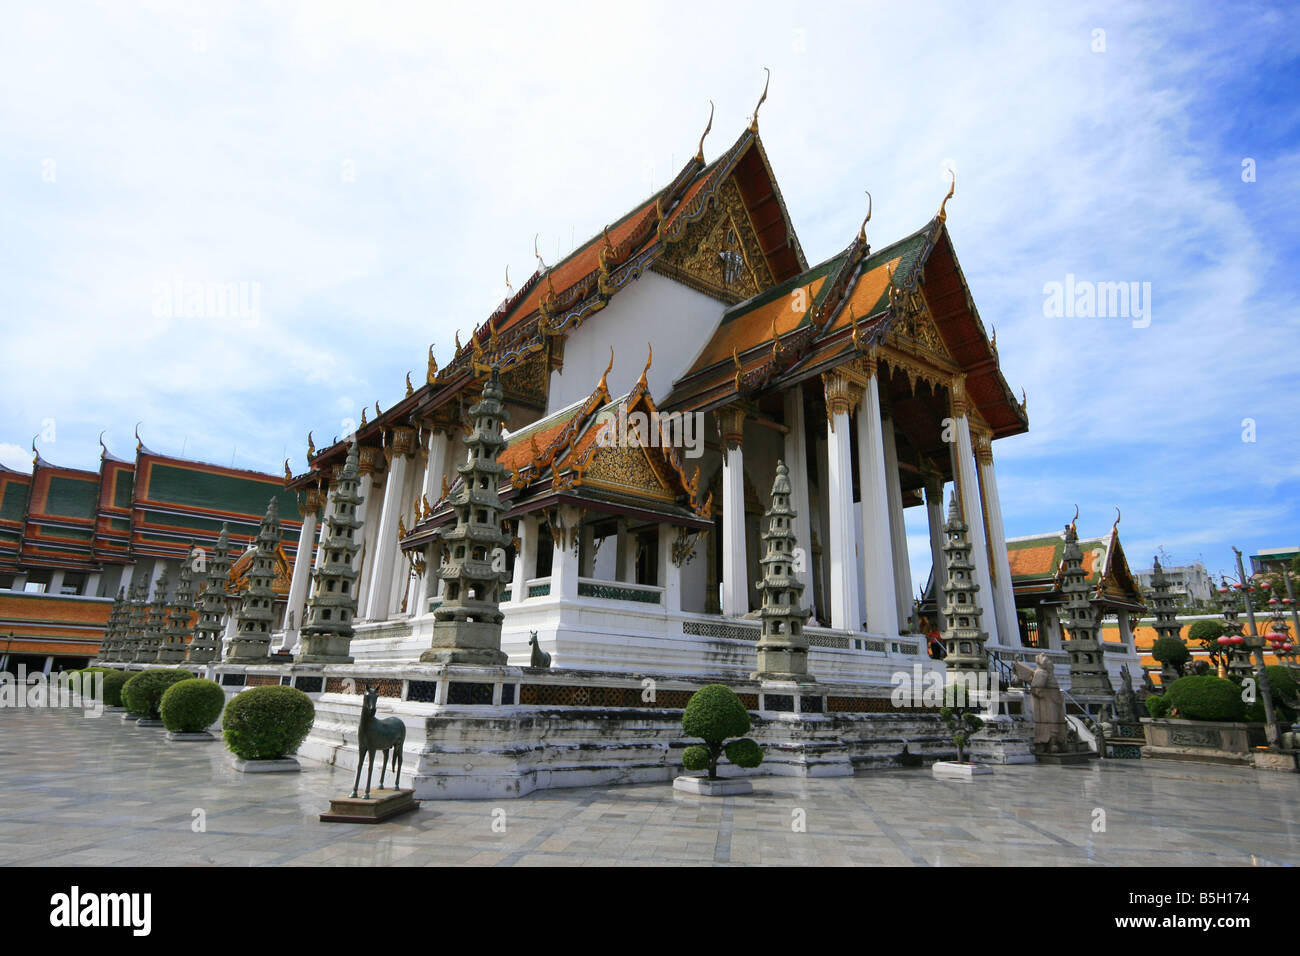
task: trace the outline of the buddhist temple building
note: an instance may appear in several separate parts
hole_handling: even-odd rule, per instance
[[[356,441],[361,479],[358,613],[350,654],[359,662],[413,662],[429,647],[445,555],[440,530],[455,525],[472,409],[494,369],[500,378],[507,423],[498,490],[505,532],[502,648],[511,664],[527,665],[533,631],[557,667],[628,672],[747,675],[753,671],[763,587],[764,518],[778,461],[786,462],[796,537],[793,564],[807,609],[808,670],[818,678],[880,684],[901,667],[932,666],[914,610],[904,517],[907,508],[925,508],[936,567],[943,568],[945,495],[953,494],[968,526],[972,567],[989,653],[1032,654],[1022,635],[994,465],[994,442],[1028,431],[1026,406],[1002,376],[995,339],[981,320],[946,226],[948,194],[932,219],[897,241],[873,249],[865,222],[830,259],[808,264],[754,120],[717,158],[706,162],[703,145],[666,186],[554,264],[544,263],[440,362],[430,346],[425,377],[390,408],[364,415],[356,432],[319,449],[309,440],[307,469],[287,483],[299,496],[305,535],[318,534],[320,513]],[[289,612],[300,622],[312,564],[295,564]],[[300,637],[287,628],[278,646],[293,650]]]
[[[1105,658],[1113,673],[1119,665],[1128,667],[1136,683],[1141,679],[1135,632],[1136,620],[1147,609],[1137,577],[1130,571],[1120,540],[1117,521],[1107,535],[1077,539],[1077,546],[1082,554],[1081,568]],[[1011,538],[1007,543],[1007,554],[1017,609],[1021,645],[1051,652],[1063,651],[1069,638],[1062,625],[1068,600],[1063,562],[1067,545],[1067,531]]]
[[[210,557],[223,525],[228,525],[232,559],[229,587],[232,603],[245,586],[251,555],[247,550],[272,497],[291,518],[284,521],[284,537],[277,553],[277,621],[282,624],[288,601],[288,586],[300,528],[297,496],[285,489],[283,477],[203,463],[156,453],[138,441],[133,460],[116,457],[102,443],[99,470],[82,470],[52,464],[36,450],[31,473],[0,467],[0,670],[13,671],[21,662],[31,671],[83,666],[96,652],[118,591],[131,592],[134,583],[145,582],[145,600],[157,600],[156,583],[165,573],[170,598],[181,581],[180,569],[192,547]]]

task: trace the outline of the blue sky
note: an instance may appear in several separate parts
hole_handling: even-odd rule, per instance
[[[754,107],[766,65],[774,77],[761,117],[762,136],[809,261],[822,261],[853,238],[869,188],[876,201],[870,239],[882,246],[927,222],[946,189],[945,162],[958,173],[948,224],[985,325],[996,326],[1004,376],[1028,395],[1031,432],[994,446],[1008,536],[1058,529],[1080,505],[1082,533],[1102,534],[1123,509],[1122,538],[1134,566],[1162,547],[1175,562],[1203,558],[1212,570],[1228,568],[1234,543],[1245,551],[1300,542],[1295,366],[1300,337],[1296,173],[1300,165],[1300,15],[1288,6],[961,4],[867,5],[683,4],[628,10],[619,5],[193,4],[45,4],[9,12],[0,39],[0,314],[0,462],[29,468],[31,435],[53,463],[95,468],[101,429],[111,450],[129,457],[134,423],[155,450],[278,473],[286,455],[301,469],[307,431],[328,440],[364,407],[398,400],[408,369],[418,382],[430,342],[440,358],[503,297],[505,266],[517,280],[532,273],[534,234],[549,262],[661,185],[694,150],[712,98],[718,106],[708,157],[733,142]],[[1151,321],[1044,316],[1044,285],[1066,279],[1151,283]],[[155,291],[175,280],[257,284],[257,321],[167,316]],[[918,578],[928,564],[919,508],[907,521]],[[1242,181],[1245,159],[1254,160],[1255,182]]]

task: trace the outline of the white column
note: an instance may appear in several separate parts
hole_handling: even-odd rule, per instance
[[[390,610],[388,606],[392,583],[394,558],[400,550],[398,546],[398,522],[404,503],[401,498],[406,471],[406,458],[400,454],[394,453],[390,462],[384,490],[382,509],[378,516],[378,528],[369,571],[369,584],[366,603],[366,619],[373,621],[387,620]]]
[[[536,576],[536,566],[538,542],[538,519],[532,515],[525,515],[519,519],[518,537],[520,542],[515,561],[511,589],[511,603],[519,604],[527,599],[527,581]]]
[[[403,597],[410,592],[412,580],[411,564],[405,552],[396,543],[392,556],[392,581],[388,601],[388,617],[399,614],[403,605]],[[411,454],[409,460],[412,464],[407,466],[399,501],[398,515],[410,517],[411,521],[407,526],[408,531],[413,528],[417,520],[417,511],[416,507],[417,489],[422,486],[422,477],[413,465],[415,455]],[[414,435],[412,435],[412,449],[414,450]]]
[[[743,426],[743,410],[729,406],[719,413],[720,429],[723,434],[724,455],[723,474],[723,579],[721,583],[721,609],[723,615],[737,617],[745,615],[749,610],[749,601],[747,576],[742,438]]]
[[[59,595],[64,581],[65,572],[61,569],[54,569],[51,574],[51,579],[48,593],[55,595]]]
[[[789,430],[784,437],[784,461],[788,469],[791,488],[791,505],[796,514],[794,521],[796,545],[803,553],[803,569],[796,574],[804,585],[803,599],[807,607],[814,604],[813,576],[813,557],[811,543],[811,530],[813,518],[810,506],[809,483],[807,471],[807,442],[802,389],[797,386],[786,391],[784,395],[784,422]]]
[[[665,523],[659,525],[658,552],[658,583],[663,589],[664,610],[668,613],[673,614],[681,612],[681,568],[673,561],[672,552],[677,528]]]
[[[84,592],[86,596],[96,597],[101,579],[101,572],[93,572],[88,577],[86,581]]]
[[[1135,652],[1134,637],[1132,630],[1129,612],[1125,609],[1117,609],[1117,622],[1121,641],[1130,652]]]
[[[575,602],[578,597],[578,583],[579,559],[572,546],[576,536],[580,534],[579,527],[581,513],[575,506],[563,505],[557,509],[562,528],[552,530],[556,536],[553,552],[550,591],[550,595]]]
[[[442,496],[442,479],[446,472],[449,443],[448,433],[442,427],[433,427],[429,433],[427,448],[427,460],[422,488],[422,492],[431,505]]]
[[[1044,634],[1048,648],[1054,650],[1063,650],[1063,636],[1058,609],[1054,607],[1045,607],[1041,607],[1039,624],[1040,634]]]
[[[900,624],[907,621],[912,612],[912,587],[901,486],[893,419],[885,416],[882,421],[882,429],[885,460],[885,472],[889,514],[889,521],[893,574],[897,599],[897,618]]]
[[[942,478],[932,477],[926,479],[925,489],[929,536],[932,559],[932,577],[934,584],[937,607],[942,607],[942,588],[944,583],[945,571],[943,556],[944,534],[943,500],[944,495]]]
[[[365,600],[368,587],[369,571],[373,563],[373,550],[369,545],[375,520],[380,510],[380,505],[371,503],[375,493],[373,475],[368,471],[362,475],[358,488],[358,493],[362,500],[357,507],[357,518],[361,525],[359,531],[361,540],[354,559],[356,569],[359,573],[357,580],[358,618],[363,616],[366,605]]]
[[[831,628],[858,631],[861,623],[856,619],[859,606],[859,581],[853,531],[852,469],[850,429],[851,425],[848,413],[840,407],[834,408],[828,403],[828,431],[827,494],[829,510],[829,540],[823,556],[828,568],[830,585],[826,600]]]
[[[981,620],[988,634],[990,644],[1008,646],[1008,642],[1003,641],[997,625],[997,613],[989,614],[996,609],[996,595],[992,587],[988,563],[988,552],[984,529],[976,463],[974,456],[968,420],[965,412],[964,385],[956,384],[953,391],[960,391],[961,398],[954,394],[953,409],[956,441],[953,450],[959,497],[964,521],[968,525],[975,582],[978,586],[976,598],[983,612]]]
[[[992,558],[991,576],[993,580],[999,633],[1005,635],[1004,643],[1014,646],[1019,645],[1019,631],[1001,507],[992,455],[991,439],[981,437],[978,457],[980,478],[986,519],[986,531]]]
[[[857,416],[859,455],[859,473],[863,531],[862,544],[864,550],[863,573],[867,611],[867,628],[872,633],[894,638],[900,633],[896,589],[894,584],[892,538],[890,525],[885,453],[877,375],[871,367]]]
[[[288,625],[288,615],[292,614],[292,626],[285,628],[281,649],[292,650],[297,644],[298,633],[301,628],[313,557],[312,548],[317,528],[317,515],[314,509],[307,512],[304,516],[292,572],[286,612],[286,625]]]

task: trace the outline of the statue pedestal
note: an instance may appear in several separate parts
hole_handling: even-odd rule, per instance
[[[1031,746],[1031,738],[1017,721],[1005,715],[986,717],[986,723],[969,741],[970,761],[976,764],[1019,764],[1034,763],[1036,759]]]
[[[727,796],[753,793],[752,783],[747,779],[741,778],[721,778],[713,780],[700,776],[681,775],[673,780],[673,790],[704,796]]]
[[[379,823],[419,808],[419,804],[414,798],[414,789],[383,789],[373,790],[371,798],[357,797],[331,798],[329,811],[319,815],[320,822],[368,824]]]
[[[1089,750],[1085,749],[1080,751],[1065,751],[1054,753],[1037,752],[1036,758],[1039,763],[1060,765],[1085,763],[1097,756]]]
[[[991,774],[993,772],[991,768],[985,765],[972,763],[958,763],[954,761],[936,761],[931,767],[933,775],[937,777],[945,777],[963,779],[969,779],[974,776]]]

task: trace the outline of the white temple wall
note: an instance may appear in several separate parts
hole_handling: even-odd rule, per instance
[[[652,396],[658,402],[668,394],[674,381],[684,373],[711,337],[725,307],[721,302],[653,272],[647,272],[616,295],[607,307],[565,340],[563,369],[552,372],[546,414],[551,414],[589,395],[609,361],[610,346],[615,350],[614,365],[606,381],[613,396],[625,393],[637,382],[647,358],[647,342],[654,345],[654,360],[646,379]]]

